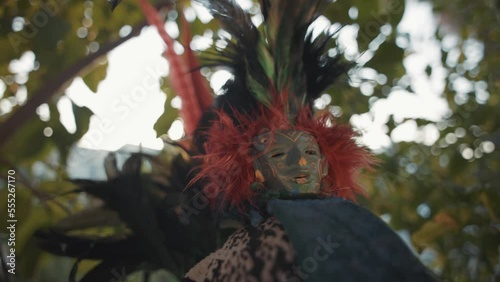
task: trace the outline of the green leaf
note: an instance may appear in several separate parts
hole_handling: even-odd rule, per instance
[[[157,137],[167,133],[173,122],[178,116],[178,110],[174,108],[170,105],[172,100],[175,96],[171,94],[171,91],[167,89],[163,89],[166,93],[167,98],[164,105],[164,112],[156,122],[154,125],[154,128],[157,133]]]
[[[375,53],[374,57],[364,66],[372,68],[376,70],[380,73],[384,74],[388,77],[388,81],[391,81],[392,78],[399,77],[404,74],[404,70],[402,60],[404,54],[404,50],[397,46],[395,42],[391,41],[385,41],[379,48]]]
[[[95,93],[97,92],[97,89],[100,82],[106,78],[107,72],[108,63],[107,60],[105,60],[97,65],[95,68],[84,76],[83,75],[83,79],[87,86]]]
[[[33,116],[26,124],[29,126],[24,126],[20,128],[14,133],[6,144],[2,149],[2,155],[8,158],[12,162],[19,165],[29,161],[33,161],[44,158],[50,150],[50,145],[46,142],[47,138],[43,133],[44,129],[49,125],[45,122],[41,121],[38,116]]]
[[[75,142],[79,141],[88,130],[90,121],[90,118],[93,114],[91,110],[85,107],[80,107],[72,102],[72,109],[76,125],[76,129],[75,133],[69,133],[66,129],[62,124],[60,120],[59,112],[55,109],[55,105],[51,107],[51,111],[52,115],[50,123],[53,131],[53,134],[50,139],[57,147],[59,151],[60,155],[60,159],[61,165],[64,165],[65,163],[71,147]]]
[[[84,106],[80,107],[72,102],[72,108],[75,120],[76,126],[77,128],[75,133],[74,134],[76,138],[80,139],[87,132],[89,128],[90,118],[93,114],[93,112],[88,108]]]
[[[427,222],[417,231],[413,234],[412,238],[415,243],[420,246],[426,246],[435,242],[436,238],[440,237],[444,235],[457,229],[458,226],[455,220],[446,212],[440,212],[434,217],[432,221]]]

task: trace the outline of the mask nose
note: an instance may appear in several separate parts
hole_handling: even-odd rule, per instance
[[[286,158],[286,165],[289,166],[299,163],[299,159],[300,160],[302,156],[300,151],[297,146],[293,146],[291,150],[289,152]]]

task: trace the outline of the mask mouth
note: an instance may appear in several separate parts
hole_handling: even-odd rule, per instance
[[[307,173],[299,173],[299,174],[291,179],[292,181],[298,184],[305,184],[310,180],[308,179],[310,175]]]

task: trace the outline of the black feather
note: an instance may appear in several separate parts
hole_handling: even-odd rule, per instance
[[[69,235],[50,229],[36,231],[35,236],[37,245],[41,248],[53,254],[83,259],[105,259],[146,258],[146,254],[141,246],[137,242],[139,238],[132,236],[125,238],[105,237],[105,238],[77,236]]]
[[[269,8],[271,4],[269,0],[260,0],[259,2],[261,9],[262,14],[265,22],[266,21],[267,21],[268,16]]]
[[[339,77],[346,74],[355,64],[351,62],[342,61],[342,56],[341,52],[337,52],[337,55],[331,57],[328,53],[329,48],[333,42],[333,37],[340,29],[331,34],[321,34],[315,38],[312,37],[312,32],[308,34],[305,39],[304,53],[302,58],[304,65],[304,70],[306,75],[308,98],[310,102],[319,97],[320,94],[337,81]]]
[[[114,11],[114,9],[118,6],[121,1],[122,0],[107,0],[109,5],[110,5],[112,11]]]
[[[320,16],[324,6],[330,2],[325,0],[301,1],[291,4],[283,0],[279,1],[259,0],[264,21],[261,33],[252,23],[250,16],[244,11],[232,0],[217,1],[213,0],[197,0],[207,7],[214,17],[220,21],[222,28],[230,34],[232,38],[220,38],[227,43],[227,47],[222,49],[214,47],[205,54],[203,62],[205,66],[221,66],[229,68],[233,73],[235,77],[233,81],[229,81],[222,89],[223,95],[218,97],[215,107],[229,113],[233,110],[249,113],[254,111],[258,103],[250,89],[256,82],[267,89],[271,80],[275,87],[281,88],[291,86],[292,93],[297,96],[289,96],[289,99],[296,99],[298,105],[309,104],[351,68],[354,64],[342,62],[340,55],[329,56],[328,51],[333,42],[333,34],[322,34],[313,38],[312,32],[308,32],[309,26]],[[263,51],[259,42],[261,35],[265,37],[271,55],[274,61],[275,77],[267,77],[258,53]],[[249,82],[250,76],[254,82]]]
[[[259,62],[257,47],[259,40],[259,32],[252,22],[250,17],[234,0],[196,0],[206,7],[210,12],[220,23],[222,28],[231,35],[231,38],[223,37],[219,39],[226,42],[227,46],[222,49],[214,47],[203,55],[202,62],[204,66],[217,66],[229,68],[233,73],[238,83],[243,83],[246,87],[245,76],[249,74],[262,85],[268,85],[268,80],[262,67]],[[234,95],[237,97],[242,97],[250,94],[247,90],[238,93],[233,91],[228,87],[225,92],[228,95]],[[242,79],[240,82],[238,78]]]

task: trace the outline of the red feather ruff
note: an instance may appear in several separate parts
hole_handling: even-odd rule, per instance
[[[218,113],[219,119],[213,123],[207,134],[208,139],[205,145],[206,154],[203,155],[200,170],[193,182],[202,179],[206,180],[204,191],[212,199],[212,203],[220,197],[223,203],[228,203],[232,206],[242,210],[246,204],[251,203],[255,195],[250,186],[256,181],[253,163],[255,156],[251,155],[252,139],[265,129],[275,130],[280,129],[294,129],[308,132],[315,137],[322,153],[328,162],[329,170],[328,175],[323,179],[322,194],[328,196],[335,196],[355,200],[355,194],[365,195],[364,191],[356,181],[357,172],[362,168],[371,169],[376,162],[373,156],[367,149],[356,144],[355,138],[357,135],[350,126],[333,124],[335,118],[328,112],[318,117],[313,117],[309,108],[304,108],[297,116],[292,126],[288,118],[280,106],[273,106],[269,108],[262,106],[259,117],[251,117],[240,114],[235,114],[240,125],[235,125],[229,115],[223,112]]]

